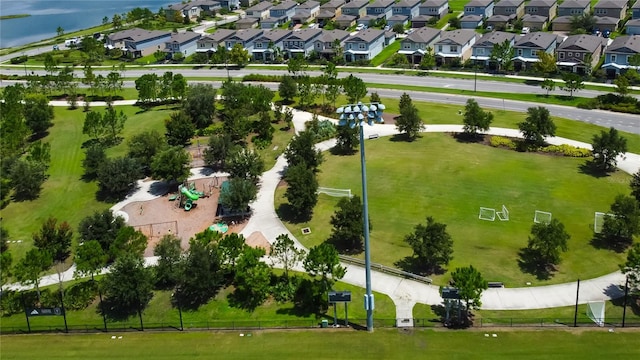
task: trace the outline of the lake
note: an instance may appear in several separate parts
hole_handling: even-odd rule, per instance
[[[174,1],[162,0],[39,0],[0,0],[0,14],[4,16],[15,14],[30,14],[31,16],[23,18],[0,20],[0,48],[22,45],[57,36],[56,30],[60,25],[66,33],[102,24],[102,20],[106,15],[111,21],[112,15],[125,13],[136,7],[147,8],[156,13],[160,7],[166,8],[169,4],[182,2],[178,0]]]

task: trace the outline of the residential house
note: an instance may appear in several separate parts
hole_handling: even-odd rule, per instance
[[[345,62],[366,61],[370,61],[383,50],[385,42],[385,31],[377,29],[370,28],[359,32],[345,40],[344,49]]]
[[[278,17],[269,17],[265,19],[260,20],[259,25],[260,29],[272,29],[279,26],[283,25],[288,21],[286,16],[280,16]]]
[[[267,19],[270,15],[270,9],[273,8],[273,3],[267,1],[263,1],[245,10],[246,16],[247,17],[262,19]]]
[[[429,51],[434,52],[435,43],[440,39],[442,31],[438,29],[423,27],[416,30],[405,38],[401,40],[401,44],[399,52],[397,53],[405,55],[410,63],[415,64],[419,64],[423,58]]]
[[[161,51],[164,47],[165,42],[171,38],[171,33],[167,31],[153,30],[146,30],[138,28],[132,28],[134,29],[124,30],[108,35],[106,39],[106,44],[107,48],[118,48],[122,49],[127,57],[135,58],[147,56],[152,54],[159,50]]]
[[[441,37],[435,44],[435,48],[436,64],[440,65],[445,64],[455,64],[455,62],[462,63],[471,57],[472,47],[481,36],[473,30],[467,29],[459,29],[457,30],[441,32]]]
[[[259,19],[254,17],[247,17],[239,19],[235,22],[236,28],[237,30],[255,28],[259,27],[260,23]]]
[[[477,64],[482,64],[486,67],[496,66],[490,60],[494,45],[498,44],[502,44],[507,40],[513,47],[516,35],[512,33],[496,31],[484,34],[472,47],[472,56],[469,58]]]
[[[342,30],[323,30],[322,35],[314,41],[314,48],[317,53],[322,57],[328,60],[332,59],[336,53],[336,45],[342,47],[346,39],[350,36],[349,32]]]
[[[581,34],[568,36],[562,43],[557,46],[556,53],[557,64],[560,69],[585,74],[595,67],[599,62],[607,43],[607,39],[598,36]]]
[[[168,53],[172,58],[176,56],[176,54],[181,54],[181,56],[185,58],[195,53],[198,47],[197,44],[198,38],[199,40],[202,34],[189,31],[179,33],[172,33],[170,39],[165,42],[165,47],[164,51]]]
[[[284,22],[290,21],[295,14],[295,10],[298,5],[297,1],[290,0],[286,0],[276,5],[270,9],[270,17],[275,18],[280,18],[285,17],[286,19]]]
[[[342,8],[342,15],[356,16],[356,20],[357,19],[367,14],[367,5],[369,4],[368,0],[353,0],[345,4]]]
[[[314,21],[318,15],[320,11],[320,2],[313,0],[308,0],[303,3],[299,4],[295,9],[295,14],[292,18],[294,24],[303,24],[309,22]]]
[[[626,35],[616,37],[611,44],[608,45],[605,51],[605,59],[602,68],[606,71],[608,76],[611,77],[626,71],[634,66],[628,64],[631,57],[640,53],[640,35]],[[640,70],[638,67],[636,70]]]
[[[428,16],[435,17],[439,19],[444,15],[448,14],[449,10],[448,0],[425,0],[419,7],[419,15],[423,15]]]
[[[342,15],[342,8],[345,4],[345,0],[332,0],[320,6],[320,10],[317,16],[317,21],[322,27],[329,21],[333,20],[338,16]]]
[[[392,28],[397,24],[402,24],[403,27],[407,27],[405,26],[408,25],[409,21],[409,16],[403,15],[392,15],[387,21],[387,25]]]
[[[226,39],[225,44],[228,49],[234,48],[234,45],[239,44],[246,50],[251,54],[253,51],[254,45],[254,41],[262,35],[264,31],[261,29],[250,29],[238,30],[231,36]]]
[[[490,25],[493,30],[506,30],[514,19],[515,14],[511,16],[503,15],[494,15],[492,16],[486,20],[487,27],[488,29]]]
[[[571,31],[571,26],[572,20],[574,16],[580,16],[591,13],[590,0],[566,0],[558,6],[558,16],[552,22],[552,31]]]
[[[225,8],[231,10],[239,9],[240,7],[240,0],[218,0],[220,3],[222,8]]]
[[[384,33],[384,45],[385,47],[390,45],[390,44],[394,43],[396,39],[398,34],[391,30],[386,30]]]
[[[219,46],[225,46],[226,39],[230,37],[235,34],[236,30],[224,29],[217,29],[214,33],[203,36],[197,40],[197,47],[196,52],[204,52],[208,53],[215,52]]]
[[[438,20],[435,17],[426,15],[419,15],[411,19],[411,27],[414,28],[420,28],[428,26],[428,24],[434,19]]]
[[[474,29],[483,25],[484,18],[480,15],[471,14],[463,16],[460,20],[460,24],[462,29]]]
[[[516,40],[514,46],[515,54],[514,59],[514,66],[516,71],[529,68],[534,63],[539,61],[538,52],[545,52],[550,54],[554,54],[558,41],[558,37],[554,34],[542,32],[533,32],[523,36],[519,36]]]
[[[626,17],[626,13],[628,9],[627,0],[600,0],[593,8],[593,14],[597,17],[609,17],[616,18],[620,21]]]
[[[638,1],[636,0],[634,4],[631,8],[632,12],[632,19],[640,19],[640,1]]]
[[[632,19],[626,22],[626,34],[629,35],[640,35],[640,18],[636,18],[638,19]]]
[[[180,22],[181,24],[183,18],[187,18],[191,20],[196,20],[200,16],[201,12],[201,8],[197,5],[190,3],[181,3],[179,4],[175,4],[169,5],[165,11],[165,16],[167,21]]]
[[[464,15],[466,16],[471,15],[475,15],[480,16],[483,18],[488,18],[494,14],[494,7],[495,5],[493,0],[470,0],[464,7]]]
[[[262,35],[258,37],[254,40],[254,44],[252,54],[253,59],[259,61],[270,62],[274,60],[275,52],[283,50],[284,44],[284,40],[291,35],[292,31],[291,30],[277,29],[262,32]]]
[[[531,0],[525,6],[525,14],[537,16],[546,17],[546,21],[549,21],[555,17],[557,13],[557,0]],[[524,16],[523,19],[524,22]]]
[[[334,22],[335,21],[339,29],[345,29],[355,25],[356,23],[357,17],[352,15],[347,15],[343,14],[335,18]]]
[[[374,2],[367,6],[366,10],[366,14],[372,17],[376,20],[383,20],[381,19],[387,20],[393,15],[393,11],[392,6],[396,2],[393,0],[375,0]]]
[[[314,45],[316,40],[321,37],[323,30],[311,28],[306,28],[293,31],[284,41],[284,48],[285,54],[289,58],[296,56],[308,57],[314,49]]]
[[[506,16],[513,20],[520,18],[524,15],[525,9],[524,0],[501,0],[495,4],[493,11],[494,15],[501,15]]]
[[[393,16],[399,15],[402,16],[407,16],[410,20],[419,15],[420,0],[402,0],[392,5],[392,10]]]
[[[219,11],[222,7],[221,3],[219,1],[207,0],[192,0],[191,3],[193,4],[197,4],[201,9],[201,13],[205,15],[214,15],[216,11]]]
[[[528,14],[525,14],[522,19],[523,27],[528,27],[532,32],[538,31],[542,31],[547,27],[548,23],[549,17],[545,16]],[[533,0],[531,1],[537,1]]]
[[[603,33],[608,32],[610,33],[616,31],[621,21],[618,17],[600,16],[595,16],[595,21],[596,29]]]

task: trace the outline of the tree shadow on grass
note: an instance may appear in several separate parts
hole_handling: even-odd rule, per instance
[[[518,264],[521,270],[525,273],[535,275],[538,280],[547,280],[551,278],[553,268],[544,262],[540,260],[539,254],[535,251],[528,248],[522,248],[519,252]]]
[[[610,176],[610,174],[609,173],[598,168],[597,168],[592,160],[589,160],[584,163],[579,165],[578,169],[579,173],[591,176],[595,178],[602,178]]]
[[[303,223],[309,220],[309,216],[306,216],[295,211],[291,205],[287,203],[282,203],[284,204],[279,205],[276,211],[278,217],[284,221],[289,222],[293,224],[298,224]]]
[[[632,239],[623,239],[619,238],[615,239],[610,239],[603,233],[595,234],[590,243],[594,248],[599,249],[603,249],[612,250],[618,253],[623,253],[632,243]]]
[[[435,275],[443,275],[448,270],[438,265],[434,266],[428,265],[422,262],[417,258],[412,256],[408,256],[404,258],[395,262],[394,265],[404,271],[414,274],[422,276]]]
[[[394,142],[412,142],[415,140],[410,139],[410,137],[405,133],[401,133],[399,134],[395,134],[389,137],[389,141]]]
[[[460,132],[462,133],[454,133],[453,136],[459,143],[480,143],[484,141],[485,135],[476,133],[475,134]]]

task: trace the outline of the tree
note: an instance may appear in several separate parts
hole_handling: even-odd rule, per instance
[[[512,66],[512,60],[514,56],[515,51],[510,40],[506,39],[501,43],[494,43],[490,56],[490,60],[496,62],[498,71],[503,70],[509,70]]]
[[[427,47],[427,48],[419,64],[419,68],[423,70],[429,70],[433,68],[436,64],[436,61],[434,51],[432,47]]]
[[[624,97],[624,96],[628,95],[630,83],[626,76],[618,76],[614,81],[615,86],[616,84],[615,92]]]
[[[59,37],[63,35],[64,33],[64,29],[60,26],[58,26],[56,30],[57,36]]]
[[[640,293],[640,243],[636,243],[628,250],[626,262],[620,265],[620,269],[627,277],[629,281],[629,285],[631,292],[636,294]]]
[[[257,185],[259,178],[263,172],[265,167],[264,162],[258,153],[254,151],[238,147],[238,148],[230,153],[226,162],[226,168],[232,178],[240,178],[252,181],[253,183]]]
[[[293,77],[286,75],[281,76],[281,81],[278,88],[279,93],[285,103],[292,103],[295,96],[297,96],[298,89],[296,81]]]
[[[494,115],[490,112],[482,110],[477,102],[473,99],[468,99],[465,108],[463,120],[464,125],[463,128],[463,133],[473,138],[477,137],[479,131],[488,131]]]
[[[247,247],[246,240],[243,235],[234,233],[224,235],[218,242],[218,246],[223,266],[228,273],[233,274],[235,270],[238,259],[242,254],[245,247]]]
[[[419,116],[417,108],[412,104],[412,100],[407,93],[402,93],[400,100],[400,116],[396,120],[396,128],[401,133],[405,133],[409,141],[414,141],[418,137],[420,132],[424,127],[423,121]]]
[[[296,243],[286,234],[282,234],[277,237],[275,242],[271,246],[269,256],[271,260],[272,266],[280,266],[283,270],[283,275],[273,289],[274,297],[279,301],[288,301],[292,300],[297,289],[297,283],[294,276],[289,276],[289,270],[294,268],[297,264],[303,261],[305,257],[305,251],[296,247]]]
[[[428,216],[425,225],[421,224],[416,225],[412,234],[405,236],[405,242],[409,244],[413,250],[413,257],[412,262],[425,273],[430,274],[439,271],[451,261],[453,250],[453,241],[446,229],[446,225],[435,221],[432,216]]]
[[[183,111],[176,111],[171,114],[169,119],[165,120],[165,123],[167,143],[172,146],[185,146],[190,144],[191,139],[195,134],[195,128],[189,116]]]
[[[606,172],[613,171],[617,164],[617,159],[620,154],[624,154],[627,150],[627,139],[620,134],[617,129],[611,127],[608,132],[603,130],[600,133],[593,136],[592,145],[593,161],[592,163],[598,170]]]
[[[346,269],[340,265],[340,261],[338,252],[333,245],[325,242],[311,248],[310,248],[306,258],[304,260],[304,267],[310,276],[315,277],[320,276],[323,290],[329,290],[334,282],[343,278],[346,272]]]
[[[24,86],[20,84],[4,87],[0,100],[0,126],[2,130],[2,136],[0,136],[0,150],[2,150],[3,157],[17,155],[23,152],[29,135],[30,135],[30,130],[25,121],[24,116],[24,106],[25,90]]]
[[[249,204],[256,199],[257,193],[257,185],[250,180],[240,178],[231,178],[229,181],[229,186],[221,191],[220,198],[221,205],[233,213],[243,213],[247,211]]]
[[[318,90],[315,84],[312,84],[311,79],[308,75],[298,77],[298,87],[299,103],[299,107],[304,109],[314,104],[316,99],[319,94]]]
[[[546,272],[555,265],[559,264],[561,260],[560,256],[562,252],[566,252],[568,248],[567,244],[570,236],[566,231],[563,224],[558,219],[553,219],[548,223],[536,223],[532,226],[526,250],[531,257],[530,261],[538,267],[541,267]]]
[[[261,111],[259,115],[259,119],[254,122],[254,131],[258,134],[254,140],[256,141],[256,145],[263,148],[267,146],[271,143],[273,139],[273,135],[275,131],[274,127],[272,125],[272,121],[271,117],[270,112],[266,111]]]
[[[56,219],[50,216],[43,224],[38,233],[33,234],[34,245],[38,248],[48,253],[54,262],[64,262],[70,254],[71,240],[72,240],[73,232],[70,226],[66,221],[58,224]]]
[[[39,286],[41,273],[45,271],[51,267],[52,263],[51,255],[47,251],[37,248],[33,248],[28,251],[23,259],[17,263],[14,270],[14,274],[16,278],[21,284],[26,286],[31,285],[35,286],[38,298],[38,303],[40,303],[40,291]]]
[[[110,318],[119,320],[126,319],[133,315],[137,314],[141,317],[142,311],[146,308],[153,296],[153,278],[151,270],[144,267],[144,263],[142,258],[131,254],[125,254],[112,265],[111,270],[105,277],[102,282],[102,286],[105,297],[102,305],[101,312],[105,315]]]
[[[218,248],[215,243],[205,243],[192,238],[190,242],[189,250],[181,262],[180,266],[182,270],[173,298],[174,302],[178,307],[190,309],[196,309],[201,305],[205,304],[216,294],[223,283],[221,268],[221,260]]]
[[[189,85],[186,97],[183,102],[183,107],[184,111],[189,117],[197,129],[202,129],[213,123],[215,111],[216,89],[209,85],[201,84]]]
[[[107,159],[104,147],[99,144],[93,144],[85,149],[85,157],[82,162],[82,165],[84,169],[84,177],[87,179],[92,180],[96,178],[100,167]]]
[[[620,251],[632,244],[634,235],[640,234],[640,206],[635,198],[630,196],[618,195],[611,207],[610,213],[614,216],[605,216],[601,232],[597,235],[596,239],[606,246],[615,250]]]
[[[94,140],[99,141],[105,136],[105,128],[102,114],[98,112],[94,111],[86,112],[83,128],[83,134],[87,135]]]
[[[341,198],[337,205],[337,209],[332,216],[330,222],[333,227],[332,232],[328,241],[334,245],[339,250],[349,253],[359,253],[363,251],[364,237],[363,230],[364,226],[363,219],[363,209],[361,199],[357,195],[350,198]],[[371,231],[371,224],[369,221],[369,228]]]
[[[47,165],[40,162],[26,160],[28,159],[20,158],[13,162],[9,170],[8,178],[11,186],[14,190],[14,196],[16,200],[32,200],[38,198],[43,184],[47,177],[46,173]]]
[[[122,25],[122,19],[120,15],[118,14],[114,14],[112,18],[112,24],[113,28],[117,30],[121,29]]]
[[[114,240],[111,244],[108,253],[110,257],[116,260],[128,254],[132,254],[138,257],[142,257],[147,245],[148,240],[147,236],[142,233],[131,226],[125,226],[120,228]]]
[[[171,92],[174,99],[183,100],[186,96],[188,92],[188,84],[186,78],[181,74],[175,74],[171,83]]]
[[[538,72],[548,76],[557,72],[557,67],[556,60],[554,55],[546,52],[538,52],[538,57],[539,61],[534,63],[534,69]]]
[[[76,265],[76,269],[73,275],[79,278],[90,274],[92,282],[94,279],[94,275],[99,274],[103,267],[106,265],[108,256],[105,253],[100,244],[97,240],[89,240],[80,243],[76,249],[74,259]]]
[[[190,174],[190,164],[191,160],[190,155],[186,150],[178,146],[174,146],[160,151],[153,157],[151,165],[151,171],[154,178],[161,179],[166,182],[182,182],[188,178]]]
[[[138,163],[133,159],[126,157],[119,157],[121,158],[108,159],[102,164],[98,170],[98,186],[103,195],[112,199],[120,199],[136,187],[136,180],[140,177],[141,173]]]
[[[58,68],[58,64],[56,60],[51,53],[46,53],[45,56],[44,62],[44,66],[45,70],[51,78],[53,77]]]
[[[636,198],[636,199],[640,204],[640,169],[637,173],[633,174],[630,184],[631,190],[631,195]]]
[[[54,118],[54,114],[53,107],[48,105],[49,101],[47,97],[41,94],[30,94],[25,97],[24,115],[26,124],[34,134],[43,134],[48,128],[52,126],[52,121]]]
[[[457,289],[461,298],[465,303],[467,310],[467,317],[469,314],[469,310],[473,308],[480,308],[482,304],[480,300],[482,292],[488,288],[488,283],[482,276],[480,272],[471,265],[467,267],[457,268],[451,273],[452,282]]]
[[[182,252],[181,245],[181,239],[173,234],[170,234],[163,236],[154,248],[154,255],[159,258],[155,267],[155,282],[157,288],[164,289],[168,289],[172,288],[178,283],[181,271],[180,264]]]
[[[108,101],[113,97],[120,91],[122,90],[123,85],[123,81],[120,74],[116,71],[111,71],[113,72],[108,73],[106,79],[106,89],[109,95]]]
[[[346,96],[349,103],[356,103],[365,97],[367,93],[367,89],[366,85],[362,79],[356,77],[351,74],[351,75],[343,80],[343,88]]]
[[[132,136],[127,143],[129,157],[135,159],[146,173],[150,173],[150,170],[153,157],[159,152],[163,150],[168,146],[166,140],[157,130],[152,130],[150,131],[146,131]]]
[[[208,148],[204,150],[204,155],[203,155],[205,162],[208,166],[224,169],[226,164],[226,160],[234,146],[229,135],[223,132],[212,134],[209,139]]]
[[[299,164],[288,167],[286,172],[285,179],[288,185],[285,196],[293,211],[300,220],[310,219],[313,212],[313,208],[317,204],[318,198],[317,192],[318,188],[318,183],[314,171],[300,162]]]
[[[570,97],[573,98],[573,93],[584,88],[583,78],[578,74],[571,72],[567,72],[562,75],[562,78],[565,83],[562,89],[570,93]]]
[[[549,111],[543,107],[532,107],[527,109],[527,116],[524,122],[518,123],[518,127],[523,135],[525,141],[529,146],[536,147],[543,146],[545,142],[545,138],[549,136],[555,136],[556,125],[551,118]]]
[[[288,74],[292,74],[293,77],[298,77],[301,75],[305,74],[309,66],[307,63],[305,58],[301,55],[294,55],[288,60],[287,65]]]
[[[135,87],[138,92],[138,101],[146,105],[154,102],[158,100],[159,96],[159,77],[155,74],[146,74],[135,80]]]
[[[239,43],[235,43],[229,52],[229,63],[235,64],[239,67],[244,67],[249,61],[249,55],[248,50],[245,49],[243,45]]]
[[[9,233],[4,227],[0,227],[0,287],[4,286],[11,275],[12,256],[9,250]]]
[[[310,168],[314,172],[316,172],[323,159],[321,151],[315,148],[315,144],[314,135],[309,131],[304,131],[293,137],[293,138],[285,151],[285,157],[287,160],[289,167],[291,167],[302,163],[306,167]]]
[[[359,126],[354,126],[353,128],[348,125],[338,125],[336,135],[336,143],[335,148],[338,153],[345,154],[354,154],[359,142],[358,136]]]
[[[235,290],[233,296],[233,300],[239,304],[242,308],[252,310],[263,303],[269,295],[270,289],[271,271],[268,265],[259,259],[266,254],[264,249],[245,246],[235,268],[235,273],[234,280]]]
[[[392,31],[396,33],[397,34],[404,34],[404,25],[401,23],[397,23],[392,27]]]
[[[596,19],[593,14],[585,13],[580,15],[572,15],[570,26],[571,30],[570,35],[578,34],[591,34],[596,26]]]
[[[119,137],[124,128],[124,125],[127,119],[127,117],[121,109],[118,113],[112,106],[108,106],[102,118],[103,133],[105,134],[105,141],[109,144],[115,144],[119,141]]]
[[[543,82],[541,84],[541,88],[545,90],[546,90],[546,97],[548,97],[550,92],[554,90],[556,86],[555,81],[551,80],[553,79],[545,78]]]

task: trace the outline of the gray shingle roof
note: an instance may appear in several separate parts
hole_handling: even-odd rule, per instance
[[[173,33],[171,34],[171,38],[166,42],[173,43],[181,44],[201,38],[201,34],[193,32],[187,31],[188,32],[178,33]]]
[[[465,4],[465,7],[470,6],[480,6],[485,7],[494,2],[494,0],[472,0]]]
[[[271,29],[273,30],[265,31],[262,35],[258,40],[263,39],[267,41],[270,41],[277,42],[289,36],[292,32],[291,30],[279,29]]]
[[[499,8],[514,7],[518,7],[524,3],[524,0],[501,0],[495,4],[494,8]]]
[[[273,7],[273,3],[272,3],[268,1],[263,1],[251,7],[246,10],[248,12],[258,11],[259,12],[265,11]]]
[[[337,30],[323,30],[321,36],[319,40],[326,43],[331,43],[337,39],[341,40],[342,41],[350,36],[349,32],[343,30],[339,30],[335,29]]]
[[[296,9],[305,9],[310,10],[314,8],[319,6],[321,4],[317,1],[313,0],[308,0],[303,3],[299,4]]]
[[[599,47],[603,45],[603,40],[606,44],[607,39],[596,36],[590,35],[581,34],[579,35],[572,35],[566,38],[564,42],[557,47],[558,50],[570,48],[576,50],[582,50],[594,53]]]
[[[271,8],[273,10],[284,10],[292,8],[297,6],[297,2],[296,2],[292,0],[286,0]]]
[[[426,0],[425,2],[420,5],[420,7],[440,7],[446,3],[448,3],[448,0]]]
[[[407,7],[412,8],[420,4],[420,0],[402,0],[392,6],[395,8],[400,8]]]
[[[136,42],[137,42],[164,36],[170,36],[170,32],[166,31],[154,30],[146,30],[138,28],[134,28],[132,29],[126,30],[115,33],[108,35],[108,38],[112,41],[121,41],[129,38]]]
[[[514,47],[526,47],[546,49],[555,41],[557,41],[557,36],[553,34],[549,33],[541,32],[533,32],[517,38]]]
[[[366,0],[352,0],[352,1],[348,3],[343,6],[343,9],[352,8],[354,8],[359,9],[368,5],[370,3]]]
[[[440,41],[449,40],[459,45],[464,45],[468,43],[472,38],[481,36],[473,30],[469,29],[459,29],[457,30],[449,31],[445,31],[441,33],[441,37]]]
[[[620,36],[614,39],[614,40],[607,48],[606,52],[620,52],[620,50],[623,50],[622,52],[629,52],[624,50],[625,49],[626,48],[636,53],[640,53],[640,35],[634,35],[630,36],[626,35],[624,36]]]
[[[299,40],[300,41],[306,41],[322,34],[322,30],[320,29],[306,28],[304,29],[296,30],[292,32],[290,36],[287,38],[295,38]]]
[[[602,8],[605,9],[620,9],[624,8],[627,4],[627,0],[600,0],[595,6],[594,4],[594,9]]]
[[[202,40],[210,40],[216,42],[220,42],[231,36],[235,33],[235,30],[225,29],[217,29],[214,33],[210,34],[207,35],[202,38]]]
[[[512,33],[497,31],[486,34],[473,45],[473,47],[491,47],[495,44],[500,44],[507,40],[511,41],[515,38],[515,34]]]
[[[233,36],[243,41],[245,41],[253,38],[260,35],[263,31],[262,29],[241,29],[243,30],[238,30]]]
[[[393,0],[376,0],[367,7],[373,8],[378,7],[386,8],[394,4],[395,1]]]
[[[590,5],[590,0],[565,0],[563,3],[558,6],[558,8],[568,8],[566,9],[574,8],[578,8],[583,9],[589,5]]]
[[[531,0],[530,2],[525,5],[525,7],[550,7],[557,3],[557,0]]]
[[[411,41],[417,43],[429,43],[433,41],[433,40],[441,35],[441,30],[433,28],[424,27],[416,30],[405,38],[404,40]]]
[[[369,28],[364,30],[357,33],[346,40],[348,42],[358,42],[362,41],[367,43],[371,43],[374,40],[381,36],[384,36],[384,30]]]

